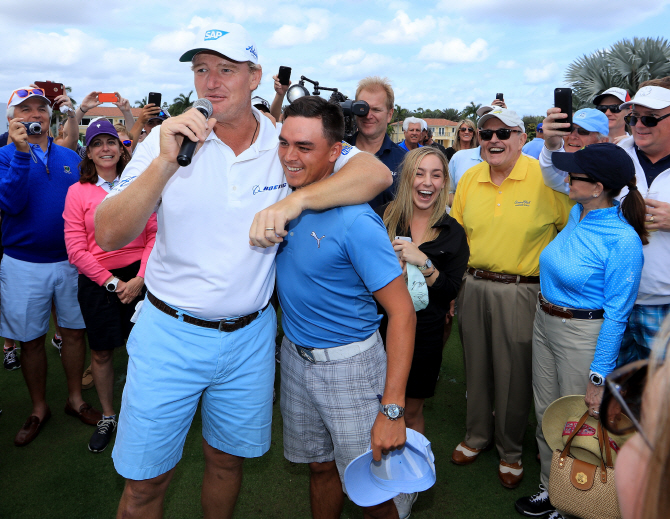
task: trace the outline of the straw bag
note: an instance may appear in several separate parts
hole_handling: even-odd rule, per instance
[[[553,506],[560,511],[585,519],[621,519],[621,515],[615,485],[611,449],[607,432],[598,421],[597,432],[600,449],[600,465],[595,465],[570,457],[570,448],[573,438],[577,435],[589,416],[587,411],[582,417],[567,441],[563,451],[557,450],[553,452],[549,484],[549,497]]]

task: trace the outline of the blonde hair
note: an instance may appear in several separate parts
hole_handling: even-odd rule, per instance
[[[414,208],[413,197],[413,184],[419,167],[423,159],[430,155],[436,156],[441,161],[444,177],[444,184],[433,207],[425,233],[421,242],[431,241],[437,237],[439,230],[432,227],[446,214],[449,189],[449,178],[448,163],[443,153],[437,148],[426,146],[411,151],[406,154],[402,163],[396,199],[389,204],[384,213],[383,220],[388,232],[389,238],[393,241],[398,234],[409,228],[413,217]]]
[[[473,121],[468,119],[464,119],[459,122],[456,128],[456,139],[454,143],[453,148],[455,151],[459,151],[463,149],[471,149],[475,148],[479,146],[478,135],[478,131],[476,126]],[[474,134],[470,144],[469,148],[463,148],[461,144],[460,137],[460,130],[463,125],[467,126],[473,130]]]
[[[394,106],[394,92],[389,79],[385,77],[384,78],[377,76],[370,76],[362,79],[359,83],[356,91],[355,98],[357,101],[362,90],[377,91],[384,91],[386,95],[386,104],[388,111],[393,110]]]
[[[127,129],[124,125],[119,124],[115,124],[113,125],[117,132],[118,133],[123,133],[127,135],[129,135],[129,133]]]

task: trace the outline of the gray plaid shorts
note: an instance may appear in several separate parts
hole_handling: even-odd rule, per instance
[[[386,355],[380,335],[377,331],[377,341],[375,345],[363,352],[344,360],[312,363],[302,358],[291,341],[284,337],[281,354],[281,409],[283,420],[284,454],[287,460],[297,463],[305,463],[335,461],[341,480],[348,464],[370,448],[370,432],[379,411],[379,400],[377,396],[383,394],[386,372]]]

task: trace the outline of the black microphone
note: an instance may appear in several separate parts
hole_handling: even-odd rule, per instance
[[[183,167],[187,166],[190,164],[197,145],[197,141],[195,142],[185,137],[182,143],[177,159],[178,164]],[[206,120],[210,118],[213,112],[213,107],[210,101],[206,99],[199,99],[194,102],[192,107],[196,109],[205,116]]]

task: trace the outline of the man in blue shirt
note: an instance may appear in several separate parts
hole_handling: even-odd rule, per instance
[[[423,120],[415,117],[408,117],[403,122],[403,129],[405,140],[399,143],[399,147],[407,151],[411,151],[419,147],[424,147],[420,142],[422,135]]]
[[[523,153],[532,157],[538,159],[544,145],[544,136],[542,128],[543,123],[539,123],[536,127],[536,137],[531,141],[525,144],[522,149]]]
[[[367,102],[370,108],[368,114],[364,117],[356,117],[358,131],[348,142],[359,149],[373,154],[392,171],[394,180],[392,185],[368,203],[372,209],[392,201],[395,197],[400,171],[400,166],[407,151],[393,142],[386,133],[387,127],[392,119],[394,111],[394,93],[388,79],[372,76],[361,80],[358,85],[355,98]]]
[[[23,342],[21,359],[24,376],[32,402],[32,413],[15,438],[15,445],[24,447],[34,439],[51,413],[46,401],[46,371],[45,340],[53,301],[55,305],[63,340],[61,357],[67,380],[69,397],[66,401],[65,412],[80,419],[84,423],[95,426],[103,415],[82,400],[81,385],[85,357],[84,324],[77,297],[78,276],[77,269],[69,263],[64,238],[64,223],[62,215],[67,191],[79,178],[78,171],[79,157],[75,152],[54,144],[47,131],[51,115],[51,105],[41,89],[26,87],[14,90],[9,100],[7,111],[11,143],[0,150],[0,209],[3,213],[2,226],[4,253],[0,270],[0,298],[11,303],[3,305],[0,317],[0,336]],[[41,124],[40,132],[28,134],[25,122]]]
[[[313,517],[339,517],[343,506],[343,475],[348,464],[372,445],[374,460],[380,460],[383,453],[402,447],[405,440],[404,407],[406,382],[412,358],[416,316],[400,268],[382,221],[366,204],[317,211],[306,211],[289,223],[288,232],[277,254],[277,287],[283,313],[282,323],[285,334],[281,356],[281,406],[284,423],[284,454],[291,462],[309,464],[311,505]],[[284,112],[284,122],[279,139],[279,155],[289,186],[299,189],[329,176],[340,153],[344,129],[344,119],[340,108],[317,96],[307,96],[292,103]],[[390,500],[377,506],[364,509],[365,517],[398,517],[394,503]],[[375,298],[389,314],[386,355],[378,330],[381,317],[377,312]]]

